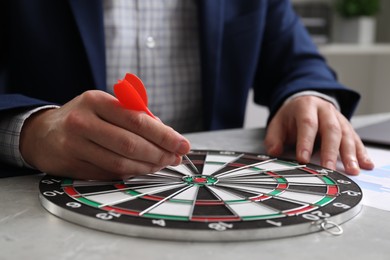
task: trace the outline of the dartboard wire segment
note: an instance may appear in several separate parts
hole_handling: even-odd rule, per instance
[[[193,165],[188,167],[186,159],[180,166],[165,168],[155,173],[133,177],[126,180],[106,182],[75,180],[67,178],[57,178],[47,175],[40,181],[40,199],[42,204],[49,212],[68,221],[91,228],[124,235],[160,239],[203,241],[231,241],[275,238],[298,235],[324,230],[341,234],[341,224],[355,216],[361,209],[362,192],[358,185],[341,173],[312,164],[302,165],[290,160],[271,158],[266,155],[229,151],[193,150],[188,155]]]

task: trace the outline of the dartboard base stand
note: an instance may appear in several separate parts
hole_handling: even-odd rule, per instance
[[[324,230],[335,235],[342,234],[341,224],[356,216],[361,209],[362,191],[356,183],[341,173],[312,164],[302,165],[294,161],[274,158],[259,154],[230,151],[193,150],[187,155],[192,162],[184,160],[180,166],[166,168],[152,174],[137,176],[126,180],[108,182],[75,180],[67,178],[59,178],[48,175],[44,176],[40,183],[40,200],[44,208],[58,217],[89,228],[128,236],[183,241],[236,241],[270,239],[307,234]]]

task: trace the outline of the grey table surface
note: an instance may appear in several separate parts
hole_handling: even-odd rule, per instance
[[[0,259],[106,259],[215,259],[295,259],[327,259],[335,257],[339,259],[390,259],[390,212],[364,206],[361,212],[351,220],[343,224],[344,233],[338,237],[325,232],[319,232],[298,236],[279,239],[236,242],[186,242],[170,241],[136,238],[102,232],[83,227],[63,220],[47,212],[40,204],[38,197],[38,185],[43,174],[32,175],[0,179]],[[230,150],[263,153],[262,141],[264,132],[260,129],[246,129],[244,130],[229,130],[213,132],[192,134],[187,135],[195,149]]]

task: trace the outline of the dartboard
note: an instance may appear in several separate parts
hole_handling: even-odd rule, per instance
[[[228,151],[194,150],[188,154],[188,159],[178,166],[165,168],[155,173],[137,176],[124,180],[107,182],[78,180],[66,178],[59,178],[48,175],[44,176],[40,183],[40,199],[42,204],[48,211],[61,218],[89,228],[130,236],[160,239],[202,241],[224,241],[266,239],[298,235],[324,230],[336,229],[337,233],[341,230],[340,225],[357,214],[361,208],[362,191],[357,184],[343,174],[312,164],[303,165],[291,160],[273,158],[262,154]]]

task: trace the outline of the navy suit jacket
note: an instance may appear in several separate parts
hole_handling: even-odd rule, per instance
[[[255,95],[255,102],[269,107],[272,116],[285,99],[296,92],[310,89],[333,94],[339,101],[344,115],[350,117],[358,102],[359,95],[336,82],[334,73],[328,68],[324,60],[318,53],[309,36],[290,6],[289,0],[199,0],[199,13],[203,100],[205,129],[217,129],[242,127],[248,90],[253,87]],[[52,103],[63,104],[87,89],[106,89],[105,54],[102,0],[2,0],[0,8],[1,35],[0,72],[0,111],[18,108],[23,108]]]

